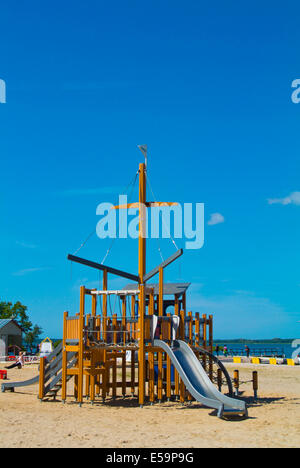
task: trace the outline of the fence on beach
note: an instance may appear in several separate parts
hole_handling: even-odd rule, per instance
[[[33,364],[38,363],[40,359],[39,356],[24,356],[24,360],[25,364]],[[17,360],[17,356],[0,356],[0,362],[14,362]]]
[[[285,353],[283,348],[254,348],[250,347],[250,354],[251,356],[264,357],[285,357]],[[228,350],[228,354],[232,356],[247,356],[247,352],[246,352],[245,348],[237,348],[233,349],[229,348]]]

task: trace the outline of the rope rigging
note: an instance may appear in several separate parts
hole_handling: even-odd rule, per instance
[[[128,191],[132,184],[132,190],[130,196],[132,195],[133,189],[138,175],[138,171],[137,171],[134,177],[122,192],[127,195],[128,195]],[[73,255],[76,255],[84,246],[96,232],[94,228],[93,230],[82,243],[79,248],[75,251]],[[102,263],[103,264],[112,246],[111,246],[106,254]],[[114,238],[113,241],[115,240]]]
[[[137,178],[139,172],[137,171],[133,179],[127,187],[126,191],[126,195],[131,185],[132,185],[131,191],[128,197],[128,202],[130,203]],[[115,237],[114,239],[112,239],[111,243],[101,263],[103,265],[109,254],[113,246],[116,239]]]
[[[162,213],[162,220],[169,234],[170,238],[172,242],[175,247],[176,250],[179,250],[177,245],[176,244],[176,243],[172,236],[170,231],[171,231],[167,225],[167,224],[165,221],[163,211]],[[148,174],[146,172],[146,181],[149,187],[153,197],[155,203],[158,203],[152,188],[149,178]]]

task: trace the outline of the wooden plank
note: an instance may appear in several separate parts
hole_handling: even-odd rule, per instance
[[[118,388],[122,388],[123,384],[122,382],[116,382],[115,385],[116,389]],[[126,387],[131,387],[131,382],[126,381]],[[114,383],[109,383],[108,386],[108,388],[113,388]],[[139,383],[137,382],[135,382],[134,385],[136,387],[138,387]]]
[[[69,352],[78,352],[79,348],[79,346],[74,346],[66,345],[65,348],[66,351]]]
[[[67,258],[68,260],[94,268],[102,271],[106,271],[109,273],[126,278],[127,279],[137,282],[139,282],[139,279],[137,275],[134,275],[114,268],[81,258],[73,255],[69,254]]]
[[[66,374],[68,375],[79,376],[79,369],[77,368],[70,368],[72,369],[67,369]],[[77,384],[78,386],[78,381]]]

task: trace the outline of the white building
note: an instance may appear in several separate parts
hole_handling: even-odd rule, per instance
[[[8,347],[16,345],[16,346],[21,347],[22,343],[22,329],[16,321],[12,319],[0,319],[0,356],[8,356]]]

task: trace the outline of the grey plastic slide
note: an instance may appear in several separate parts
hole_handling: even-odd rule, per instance
[[[14,388],[19,388],[33,385],[39,382],[39,373],[38,375],[31,379],[24,381],[17,382],[13,382],[7,381],[2,383],[1,387],[1,391],[4,392],[7,390],[14,391]],[[57,347],[47,358],[47,362],[49,362],[53,359],[55,359],[51,362],[49,371],[57,367],[61,367],[62,355],[61,356],[62,350],[62,343],[60,343]]]
[[[170,358],[172,363],[178,372],[186,387],[190,394],[200,403],[207,407],[218,410],[218,417],[222,418],[224,416],[241,414],[247,417],[247,407],[245,402],[232,398],[228,397],[217,390],[207,375],[193,351],[184,341],[178,340],[174,340],[172,348],[162,340],[154,340],[154,346],[162,348],[164,352],[166,352]]]
[[[10,382],[2,383],[1,387],[1,391],[4,392],[9,389],[14,392],[14,388],[17,387],[21,387],[30,386],[35,384],[39,382],[39,375],[37,375],[37,376],[33,378],[26,381],[18,382]]]

